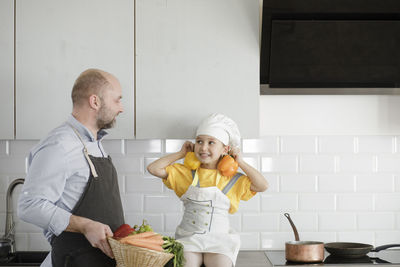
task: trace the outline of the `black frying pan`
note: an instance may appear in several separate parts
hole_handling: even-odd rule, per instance
[[[400,247],[400,244],[391,244],[379,246],[375,248],[372,245],[368,244],[359,243],[341,242],[333,242],[331,243],[325,243],[324,247],[330,254],[336,257],[349,258],[359,258],[364,256],[370,252],[378,252],[385,249],[393,247]]]

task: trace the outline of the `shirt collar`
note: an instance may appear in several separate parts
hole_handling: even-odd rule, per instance
[[[78,132],[82,135],[82,138],[85,138],[91,141],[92,142],[96,141],[92,133],[88,130],[86,126],[85,126],[80,122],[71,114],[70,114],[67,121],[74,127],[75,127]],[[101,140],[108,134],[105,130],[101,129],[97,132],[97,140]]]

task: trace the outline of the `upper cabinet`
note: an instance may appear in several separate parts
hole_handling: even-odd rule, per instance
[[[88,68],[98,68],[114,74],[119,80],[122,86],[124,111],[117,119],[117,127],[111,130],[110,138],[134,138],[134,132],[134,25],[134,1],[130,0],[109,1],[105,0],[72,0],[68,1],[56,0],[16,0],[16,139],[39,139],[43,137],[53,128],[65,121],[72,109],[71,92],[74,81],[82,71]],[[1,22],[5,17],[1,16]],[[5,62],[1,62],[1,68]],[[3,14],[3,7],[0,11]]]
[[[0,120],[1,124],[0,131],[0,139],[14,139],[14,0],[2,0],[0,3],[0,73]]]
[[[226,114],[237,122],[243,137],[250,138],[258,137],[259,131],[259,0],[171,0],[167,1],[153,0],[136,0],[136,138],[193,138],[195,129],[201,119],[211,113],[217,112]]]

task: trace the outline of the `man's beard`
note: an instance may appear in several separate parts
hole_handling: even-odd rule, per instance
[[[108,117],[111,112],[105,105],[102,105],[99,111],[96,124],[99,129],[108,129],[114,127],[116,121],[115,117],[111,119],[108,118]]]

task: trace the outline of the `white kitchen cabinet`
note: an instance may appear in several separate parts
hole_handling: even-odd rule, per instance
[[[111,138],[134,138],[134,132],[134,29],[134,1],[130,0],[109,1],[105,0],[71,0],[67,1],[59,0],[16,0],[16,139],[38,139],[44,137],[48,131],[57,126],[65,120],[72,110],[71,91],[74,81],[82,71],[88,68],[100,68],[113,74],[120,80],[123,90],[123,97],[124,113],[118,117],[116,128],[111,131]]]
[[[195,128],[203,117],[214,112],[223,113],[233,118],[238,124],[244,138],[258,137],[259,131],[259,0],[136,0],[136,138],[193,138]]]
[[[14,0],[2,0],[0,3],[0,125],[1,123],[0,132],[0,139],[14,139]]]

